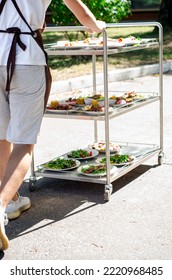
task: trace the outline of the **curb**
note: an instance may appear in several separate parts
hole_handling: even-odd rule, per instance
[[[113,71],[109,71],[108,76],[109,82],[113,82],[131,79],[148,75],[158,74],[159,72],[159,64],[153,64],[151,65],[147,65],[136,67],[131,68],[119,69]],[[75,89],[92,87],[93,80],[91,75],[86,75],[80,77],[72,78],[68,80],[58,81],[53,82],[52,84],[51,95],[58,94],[58,93],[67,92],[71,91]],[[172,70],[172,62],[168,61],[170,62],[167,62],[163,63],[163,73],[167,72]],[[96,76],[96,84],[98,85],[102,85],[103,83],[103,73],[98,73]]]

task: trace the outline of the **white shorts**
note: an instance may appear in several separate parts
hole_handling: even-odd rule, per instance
[[[9,104],[6,100],[6,94],[5,90],[6,82],[6,66],[0,66],[0,140],[6,140],[12,143],[19,144],[35,144],[37,141],[38,132],[39,133],[44,111],[45,82],[45,67],[43,66],[17,65],[15,68],[14,73],[10,87],[11,88],[9,96]]]

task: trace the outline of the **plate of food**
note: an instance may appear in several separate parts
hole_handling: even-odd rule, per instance
[[[92,144],[89,145],[89,148],[97,150],[101,153],[105,153],[106,151],[106,146],[105,141],[99,141],[101,142],[96,142]],[[120,151],[120,147],[121,149],[120,145],[114,142],[109,142],[109,145],[110,153],[119,153]]]
[[[87,47],[88,45],[86,44],[82,41],[74,40],[76,41],[56,41],[58,42],[51,45],[50,44],[50,48],[55,49],[63,50],[64,48],[64,50],[67,49],[75,50]]]
[[[128,165],[134,162],[135,157],[127,154],[116,154],[114,155],[110,155],[110,164],[115,166],[119,166]],[[106,157],[102,157],[104,158],[100,158],[96,160],[97,163],[102,164],[106,164]]]
[[[60,104],[67,105],[75,106],[76,104],[76,100],[78,100],[74,97],[70,97],[64,100],[59,101]]]
[[[51,112],[57,114],[61,114],[76,113],[77,112],[76,109],[60,109],[62,110],[58,109],[49,109],[47,107],[46,111],[48,112]]]
[[[106,165],[104,164],[86,164],[88,165],[81,166],[77,169],[78,173],[85,176],[96,177],[106,176],[107,172],[106,171]],[[110,166],[110,174],[111,174],[117,171],[117,167],[113,166]]]
[[[70,158],[76,159],[79,160],[85,160],[90,159],[95,157],[100,153],[97,150],[88,148],[83,148],[85,149],[79,149],[73,150],[68,153],[67,152],[67,157]]]
[[[109,42],[108,41],[107,46],[108,49],[112,49],[115,48],[113,49],[124,47],[125,45],[125,43],[115,42]],[[89,45],[89,48],[96,49],[101,49],[99,50],[103,49],[104,44],[103,43],[101,44],[97,44],[99,45],[95,44],[96,45],[92,44],[94,45]]]
[[[105,113],[105,107],[103,106],[99,106],[98,102],[97,101],[93,101],[97,103],[97,105],[92,102],[92,105],[87,105],[83,107],[82,108],[82,112],[85,114],[93,116],[97,116],[104,115]],[[112,113],[113,112],[113,108],[111,107],[109,107],[109,113]]]
[[[56,100],[52,100],[50,104],[48,105],[47,106],[46,111],[47,111],[58,114],[72,112],[76,112],[76,110],[72,105],[68,104],[60,103],[60,102]]]
[[[40,168],[43,168],[44,170],[51,171],[68,171],[76,168],[79,167],[80,163],[81,162],[75,159],[68,159],[64,157],[59,157],[57,158],[56,158],[48,162],[41,165]]]
[[[118,42],[118,40],[112,39],[107,39],[107,48],[116,48],[125,46],[125,43],[123,42]],[[89,48],[98,49],[103,49],[104,43],[103,38],[101,39],[100,37],[98,40],[92,41],[89,42]]]
[[[135,36],[130,35],[130,36],[126,38],[121,38],[123,37],[118,38],[118,42],[120,43],[124,43],[126,47],[127,46],[132,46],[137,44],[141,44],[141,39],[139,38],[133,37]]]
[[[101,116],[105,114],[104,110],[84,110],[83,108],[82,113],[83,113],[90,116]]]

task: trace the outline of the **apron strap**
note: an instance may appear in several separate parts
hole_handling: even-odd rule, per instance
[[[20,16],[27,26],[32,34],[33,37],[36,37],[37,35],[32,29],[31,27],[26,20],[18,6],[15,0],[11,0],[17,11]],[[7,0],[3,0],[5,1]]]
[[[21,11],[16,2],[16,0],[11,0],[15,7],[18,13],[29,29],[31,33],[32,36],[35,40],[39,46],[43,51],[45,55],[46,59],[46,63],[47,61],[47,55],[45,51],[44,50],[42,39],[41,33],[42,33],[40,29],[33,31],[31,27],[28,23],[24,16],[23,15]],[[5,1],[7,0],[2,0]]]
[[[7,0],[2,0],[0,4],[0,16],[2,12],[5,4]]]
[[[14,34],[10,50],[7,62],[7,77],[6,90],[8,94],[10,90],[10,85],[14,71],[16,58],[16,45],[18,44],[23,51],[25,51],[26,47],[26,45],[21,41],[20,37],[21,31],[20,29],[16,27],[13,27],[11,28],[6,29],[7,34],[8,33],[10,33]]]

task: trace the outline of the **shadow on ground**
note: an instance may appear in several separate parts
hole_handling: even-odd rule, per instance
[[[37,231],[41,228],[66,218],[77,213],[93,207],[98,204],[109,203],[104,201],[104,185],[96,184],[90,184],[83,182],[67,181],[63,180],[44,178],[42,178],[37,181],[36,185],[36,189],[33,193],[29,191],[29,186],[28,182],[24,182],[20,190],[20,194],[24,196],[29,196],[32,202],[32,206],[30,210],[25,212],[20,218],[9,222],[6,231],[9,240],[16,239],[18,235],[22,236],[27,234],[30,232]],[[154,166],[144,165],[140,165],[140,166],[120,178],[113,183],[113,195],[122,188],[127,186],[129,183],[145,173]],[[86,202],[91,202],[91,204],[86,204],[87,206],[79,210],[75,210]],[[47,222],[41,225],[40,225],[43,220],[47,220]],[[0,255],[0,259],[4,257]]]

